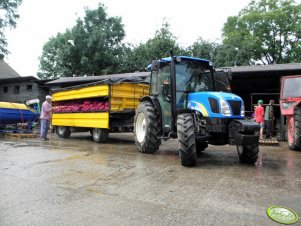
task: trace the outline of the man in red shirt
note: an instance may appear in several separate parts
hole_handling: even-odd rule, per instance
[[[263,139],[263,135],[264,119],[264,107],[262,106],[263,102],[264,101],[260,100],[258,101],[258,105],[255,110],[256,119],[255,121],[260,124],[260,139]]]

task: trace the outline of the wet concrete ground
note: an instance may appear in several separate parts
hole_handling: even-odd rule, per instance
[[[178,157],[176,140],[165,142],[157,153],[153,155],[142,154],[137,151],[131,134],[111,134],[109,144],[98,144],[93,142],[89,134],[72,134],[69,139],[61,139],[55,136],[49,141],[41,141],[37,139],[0,138],[0,225],[279,225],[269,219],[266,214],[267,208],[273,205],[280,205],[292,208],[301,216],[301,152],[289,151],[285,142],[275,147],[261,146],[260,159],[256,165],[243,165],[239,163],[237,154],[234,146],[209,146],[198,161],[197,167],[187,168],[181,166]]]

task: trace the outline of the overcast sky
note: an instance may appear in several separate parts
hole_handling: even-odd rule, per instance
[[[84,16],[84,7],[95,9],[101,1],[107,9],[108,16],[120,16],[124,25],[126,35],[125,42],[136,44],[143,42],[154,36],[156,30],[161,27],[164,18],[170,23],[172,33],[177,37],[179,45],[186,47],[192,44],[199,37],[213,41],[218,41],[221,35],[221,30],[228,16],[232,16],[237,15],[240,10],[249,4],[250,0],[188,0],[184,1],[156,0],[104,0],[100,1],[94,0],[24,0],[18,11],[21,17],[17,22],[17,28],[6,33],[8,44],[8,48],[11,53],[5,60],[12,67],[22,76],[36,76],[38,69],[39,61],[38,59],[42,52],[42,48],[44,44],[51,36],[55,36],[59,32],[63,32],[67,29],[75,25],[76,18]]]

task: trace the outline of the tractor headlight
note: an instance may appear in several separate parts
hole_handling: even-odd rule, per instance
[[[230,106],[228,104],[225,100],[221,99],[220,98],[221,113],[226,116],[231,116]]]
[[[243,103],[242,102],[241,109],[241,117],[244,117],[245,115],[245,108]]]

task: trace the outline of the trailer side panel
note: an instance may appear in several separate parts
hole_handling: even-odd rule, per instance
[[[57,126],[79,127],[96,128],[104,128],[108,129],[109,127],[109,113],[107,112],[102,112],[98,113],[71,113],[57,114],[53,114],[52,121],[52,125]]]

